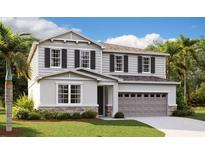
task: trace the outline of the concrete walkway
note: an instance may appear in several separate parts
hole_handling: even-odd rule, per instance
[[[125,118],[128,119],[132,119],[145,123],[162,131],[167,135],[164,136],[169,137],[205,137],[205,123],[204,121],[196,120],[188,118],[174,117],[134,117],[132,118]]]

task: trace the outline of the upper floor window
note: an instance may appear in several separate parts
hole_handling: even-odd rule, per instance
[[[61,65],[61,50],[57,49],[51,49],[51,67],[60,67]]]
[[[123,56],[120,55],[116,55],[115,58],[115,71],[118,72],[123,71]]]
[[[143,66],[142,64],[143,68],[143,72],[149,73],[150,71],[150,57],[143,57],[143,64],[142,62]]]
[[[80,55],[80,67],[86,68],[90,68],[90,52],[91,51],[81,50]]]

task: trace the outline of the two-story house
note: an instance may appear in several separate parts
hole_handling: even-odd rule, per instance
[[[144,50],[136,48],[104,43],[98,43],[74,31],[68,31],[66,33],[37,42],[33,42],[28,59],[32,68],[32,78],[28,82],[28,94],[35,100],[35,108],[41,109],[45,109],[53,111],[80,112],[88,110],[93,110],[104,116],[113,116],[116,112],[121,111],[128,117],[141,116],[163,116],[170,115],[176,108],[176,85],[179,83],[166,80],[166,58],[169,54]]]

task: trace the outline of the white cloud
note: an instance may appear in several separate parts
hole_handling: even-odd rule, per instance
[[[163,38],[159,35],[161,34],[152,33],[150,34],[148,34],[141,38],[138,37],[134,35],[124,35],[117,37],[113,38],[109,38],[105,41],[108,43],[110,43],[122,45],[133,47],[140,48],[145,48],[149,45],[155,43],[160,43],[165,41],[167,40]],[[169,39],[166,39],[171,41],[172,41],[175,39],[173,38]]]
[[[36,18],[38,17],[32,18],[16,18],[12,17],[14,18],[0,18],[0,22],[1,20],[5,25],[9,26],[16,32],[23,32],[30,33],[36,37],[42,39],[48,38],[48,37],[65,32],[68,28],[76,31],[80,31],[80,29],[74,28],[70,26],[61,27],[54,23],[54,22],[41,18]]]

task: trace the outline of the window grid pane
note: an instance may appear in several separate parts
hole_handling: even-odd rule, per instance
[[[123,67],[122,62],[122,56],[115,56],[115,60],[116,58],[115,63],[115,71],[122,71],[122,65]]]
[[[149,72],[150,70],[149,71],[150,67],[150,59],[148,57],[144,57],[143,60],[143,72]]]
[[[68,85],[58,85],[58,103],[68,103],[68,93],[69,89],[68,91]]]
[[[55,67],[59,67],[60,65],[60,50],[56,49],[52,49],[51,52],[51,66]]]
[[[88,51],[81,51],[81,59],[80,57],[81,61],[81,67],[85,68],[89,68],[90,60],[90,52]]]
[[[80,103],[80,98],[81,94],[80,85],[71,85],[71,92],[70,97],[71,95],[71,102],[69,103]]]

